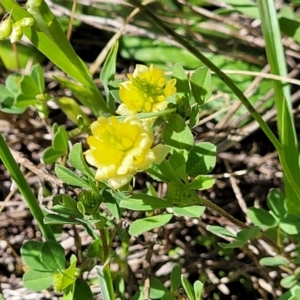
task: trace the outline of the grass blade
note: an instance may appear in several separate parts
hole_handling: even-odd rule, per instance
[[[34,17],[38,26],[40,31],[35,30],[34,27],[30,28],[23,28],[23,32],[27,36],[34,46],[46,56],[58,67],[71,77],[87,87],[91,92],[92,96],[88,103],[84,103],[94,112],[95,115],[99,115],[102,113],[108,113],[108,109],[104,99],[95,84],[86,66],[78,56],[67,39],[58,22],[45,2],[43,1],[39,7],[40,13],[36,13],[32,15],[19,5],[12,0],[2,0],[1,3],[4,7],[6,11],[10,12],[14,21],[18,21],[26,17]]]
[[[46,240],[55,240],[54,235],[50,226],[44,223],[43,218],[44,220],[44,215],[39,205],[37,200],[34,195],[26,180],[13,157],[9,149],[6,144],[4,139],[0,132],[0,158],[10,174],[24,198],[32,214],[37,222],[40,229],[42,233]]]
[[[290,183],[286,178],[287,167],[293,178],[300,178],[300,172],[298,158],[298,144],[293,117],[291,109],[290,88],[288,84],[275,80],[274,79],[273,84],[275,95],[275,103],[277,110],[277,120],[279,135],[283,148],[283,152],[282,154],[285,158],[285,162],[281,161],[285,175],[285,192],[289,213],[300,214],[300,200],[298,195],[294,191]],[[262,29],[266,44],[266,49],[268,60],[270,65],[271,73],[284,77],[287,77],[287,70],[283,47],[281,37],[281,35],[273,0],[259,0],[258,5],[262,23]]]

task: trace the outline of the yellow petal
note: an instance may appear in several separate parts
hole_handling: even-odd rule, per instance
[[[120,176],[112,178],[108,180],[108,185],[114,189],[117,189],[123,186],[129,182],[132,178],[134,176],[130,175],[123,175],[125,176]]]

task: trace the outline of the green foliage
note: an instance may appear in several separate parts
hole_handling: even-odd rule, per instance
[[[159,198],[151,196],[144,194],[133,194],[130,198],[126,198],[120,201],[120,206],[121,208],[125,208],[133,210],[144,211],[151,211],[157,209],[161,209],[169,207],[173,206],[172,205],[171,203]]]
[[[89,176],[94,176],[94,174],[91,170],[87,165],[83,157],[81,143],[76,143],[72,148],[69,154],[69,161],[72,166],[73,167],[84,175]]]
[[[43,117],[47,117],[48,112],[45,103],[48,99],[48,96],[44,92],[45,85],[44,84],[44,78],[42,69],[40,65],[34,65],[28,75],[13,74],[8,76],[5,82],[5,85],[0,85],[1,96],[0,97],[1,111],[8,113],[23,113],[28,106],[33,106],[41,113]]]
[[[205,142],[193,146],[190,151],[188,155],[188,158],[186,168],[186,172],[187,172],[189,176],[195,177],[198,175],[204,175],[210,172],[211,172],[215,165],[216,161],[216,149],[215,145],[212,144],[207,142]]]
[[[118,50],[118,42],[116,42],[116,44],[111,49],[106,59],[103,67],[100,74],[100,79],[102,83],[106,93],[108,106],[111,114],[114,114],[116,108],[115,105],[114,97],[111,95],[110,90],[108,85],[110,81],[113,81],[115,76],[116,70],[116,61]]]
[[[77,127],[69,133],[63,126],[53,124],[51,146],[46,149],[42,158],[45,164],[56,163],[55,174],[67,186],[77,187],[75,195],[61,194],[54,197],[52,210],[43,214],[40,208],[31,204],[37,202],[24,181],[17,178],[24,178],[8,156],[4,141],[0,140],[0,157],[11,173],[40,226],[46,242],[31,241],[24,244],[21,250],[23,260],[29,269],[23,276],[24,285],[31,290],[38,291],[53,286],[55,291],[64,293],[63,300],[94,298],[88,283],[80,275],[96,266],[102,297],[106,299],[115,299],[117,294],[124,300],[127,257],[130,237],[135,237],[164,226],[173,219],[184,218],[200,218],[207,206],[242,228],[235,234],[220,226],[208,226],[207,231],[227,239],[231,243],[218,243],[225,250],[245,247],[252,239],[262,239],[277,251],[277,255],[262,258],[259,263],[264,266],[287,268],[289,275],[281,280],[281,286],[290,290],[278,299],[295,299],[300,292],[299,249],[286,256],[282,250],[287,240],[297,240],[300,234],[299,199],[299,168],[298,147],[289,99],[289,88],[278,81],[275,86],[280,142],[275,138],[267,125],[251,105],[267,91],[268,82],[262,83],[257,93],[249,100],[240,96],[251,81],[248,77],[233,76],[231,80],[220,72],[220,68],[242,70],[257,69],[248,63],[232,61],[221,55],[196,53],[193,47],[186,47],[191,52],[159,42],[154,44],[152,40],[123,36],[120,43],[120,56],[151,63],[157,62],[171,71],[171,77],[176,79],[176,95],[169,97],[167,110],[136,115],[142,119],[157,118],[155,125],[151,127],[158,143],[163,142],[170,150],[161,163],[153,163],[146,172],[153,180],[163,183],[167,191],[161,199],[150,179],[146,190],[136,191],[128,183],[118,189],[109,188],[109,182],[95,180],[95,172],[86,164],[81,143],[77,143],[69,149],[70,141],[76,135],[89,132],[90,118],[84,111],[86,107],[95,117],[115,115],[116,103],[122,102],[119,93],[120,80],[115,78],[119,42],[111,48],[99,76],[106,95],[105,100],[95,84],[86,66],[77,55],[67,39],[60,25],[44,1],[29,1],[26,10],[11,0],[2,0],[2,4],[10,14],[14,24],[5,20],[0,24],[0,39],[12,36],[15,23],[15,39],[20,38],[24,33],[31,43],[70,77],[54,77],[56,81],[69,89],[80,103],[69,97],[56,98],[45,94],[44,77],[41,66],[35,64],[27,75],[13,74],[8,76],[4,85],[0,85],[0,102],[2,112],[22,114],[27,108],[34,108],[44,120],[48,117],[47,101],[52,97],[64,113]],[[286,186],[284,195],[279,189],[272,189],[267,198],[267,208],[248,208],[247,216],[254,225],[248,228],[217,206],[198,195],[198,191],[210,189],[214,183],[214,178],[208,174],[215,168],[217,152],[216,146],[207,142],[196,143],[191,129],[199,122],[200,113],[208,109],[217,110],[224,107],[223,101],[209,101],[212,93],[219,90],[234,99],[238,96],[269,137],[278,152],[283,168]],[[169,289],[157,278],[150,278],[150,287],[143,283],[139,286],[139,290],[131,300],[144,298],[145,291],[149,288],[149,299],[176,300],[181,286],[190,300],[200,300],[203,293],[203,283],[198,280],[192,285],[182,272],[180,266],[175,266],[171,272]],[[263,20],[268,56],[273,73],[285,76],[285,62],[282,54],[280,33],[275,25],[277,18],[270,1],[259,1],[261,14],[266,11],[266,20]],[[54,236],[50,225],[81,225],[93,240],[83,254],[79,239],[76,245],[81,261],[73,254],[67,262],[63,247],[53,240]],[[293,11],[283,7],[279,20],[283,32],[295,40],[299,40],[299,24]],[[259,11],[253,1],[224,0],[229,6],[222,13],[240,12],[257,18]],[[125,210],[137,211],[136,218],[127,229],[120,225]],[[120,238],[120,256],[112,246],[116,234]],[[117,275],[110,268],[111,261],[118,264],[120,271]],[[200,243],[208,245],[216,241],[204,236]],[[245,113],[245,107],[235,113],[234,119]],[[211,70],[221,78],[211,77]],[[194,69],[192,73],[186,72],[184,68]],[[121,143],[126,144],[128,140],[120,138]],[[174,33],[180,43],[187,45]],[[35,19],[27,26],[24,22]],[[203,34],[211,31],[203,29]],[[222,37],[224,33],[214,33]],[[166,61],[173,63],[167,66]],[[182,64],[177,63],[179,57]]]
[[[194,69],[202,65],[194,56],[187,51],[173,46],[163,44],[165,43],[160,43],[159,46],[156,44],[154,45],[151,39],[142,39],[137,37],[123,36],[121,40],[120,47],[120,53],[122,57],[129,59],[133,59],[136,61],[142,61],[146,63],[154,63],[166,69],[165,61],[169,61],[174,63],[174,64],[178,62],[178,57],[180,57],[180,61],[183,66],[188,69]]]
[[[234,239],[233,243],[228,244],[224,243],[218,243],[219,246],[225,249],[238,248],[240,248],[244,246],[251,239],[256,238],[260,235],[260,231],[259,227],[253,227],[249,229],[244,229],[240,230],[237,234],[234,234],[230,232],[222,227],[216,226],[207,226],[207,230],[217,235],[229,237]]]
[[[29,268],[29,270],[24,274],[23,279],[24,285],[28,288],[34,291],[39,291],[53,285],[55,291],[61,292],[65,291],[64,299],[75,299],[81,296],[83,291],[85,292],[85,299],[92,299],[92,294],[88,285],[81,280],[77,279],[81,272],[76,268],[77,258],[73,254],[70,259],[70,264],[68,268],[65,268],[65,255],[63,247],[55,241],[49,241],[44,243],[33,241],[29,241],[22,246],[21,253],[24,261]]]
[[[130,235],[135,236],[140,235],[140,234],[162,226],[169,222],[172,218],[172,214],[163,214],[157,216],[140,219],[135,221],[130,225],[129,232]]]
[[[211,94],[211,75],[210,70],[206,67],[202,67],[197,69],[191,76],[190,82],[191,86],[192,93],[196,103],[200,105],[204,104],[210,98]]]
[[[190,130],[186,125],[183,119],[178,115],[173,115],[167,119],[163,134],[163,140],[166,145],[170,146],[175,149],[181,150],[185,150],[188,152],[190,151],[194,143],[193,135],[192,134]]]
[[[23,8],[13,1],[9,0],[3,0],[2,4],[6,10],[12,12],[12,18],[17,21],[27,17],[34,17],[39,30],[35,30],[32,28],[23,28],[24,33],[35,46],[57,66],[70,76],[86,87],[92,97],[85,99],[87,100],[86,105],[92,108],[93,112],[97,115],[108,112],[106,105],[102,96],[95,85],[88,71],[86,66],[77,55],[67,39],[55,17],[45,2],[43,1],[38,5],[28,9],[29,12],[25,11]]]

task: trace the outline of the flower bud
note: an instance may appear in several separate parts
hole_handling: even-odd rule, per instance
[[[35,22],[34,18],[28,17],[24,18],[23,18],[19,21],[19,25],[22,27],[29,27],[33,26],[33,25]]]
[[[12,28],[12,32],[10,36],[10,40],[12,44],[13,43],[20,40],[21,39],[23,35],[23,31],[21,26],[18,23],[17,25],[13,24]]]
[[[102,200],[100,195],[97,192],[89,190],[82,190],[78,196],[79,205],[78,208],[81,212],[87,215],[92,215],[95,213],[99,206]]]
[[[8,18],[6,19],[0,23],[0,40],[4,40],[4,39],[9,37],[11,35],[13,22],[11,19],[12,18]]]

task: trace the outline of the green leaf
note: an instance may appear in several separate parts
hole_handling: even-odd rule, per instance
[[[7,87],[1,84],[0,87],[0,103],[4,101],[5,99],[9,97],[13,99],[13,95],[7,88]]]
[[[298,276],[294,275],[289,275],[291,276],[288,276],[284,278],[280,281],[280,285],[284,288],[289,289],[296,285],[299,281],[299,280]]]
[[[60,178],[63,182],[67,184],[84,188],[89,189],[91,189],[90,185],[84,180],[74,173],[65,167],[58,165],[56,165],[55,168],[55,172],[58,178]]]
[[[65,288],[63,292],[64,292],[63,300],[73,300],[74,296],[75,282],[73,282]]]
[[[122,275],[121,274],[117,276],[114,281],[115,284],[114,284],[116,291],[116,292],[120,298],[120,300],[125,300],[125,281]]]
[[[91,104],[91,100],[96,95],[93,95],[93,91],[80,83],[72,81],[68,78],[65,78],[57,76],[53,76],[54,79],[66,87],[71,90],[72,94],[85,106],[91,108],[92,102]]]
[[[259,208],[252,207],[248,209],[247,214],[250,219],[252,222],[254,224],[259,227],[263,230],[275,227],[277,224],[277,222],[275,218],[267,211],[263,209]]]
[[[181,278],[182,285],[187,295],[189,300],[195,300],[195,294],[192,286],[186,277],[185,277],[182,273]]]
[[[236,236],[236,238],[242,241],[248,242],[251,239],[257,237],[260,233],[260,228],[255,226],[249,229],[243,229],[238,232]]]
[[[259,261],[262,266],[276,266],[287,265],[289,262],[285,257],[281,256],[277,256],[273,257],[265,257],[263,258]]]
[[[206,142],[205,142],[193,146],[189,154],[187,163],[186,168],[186,172],[187,172],[189,176],[195,177],[199,175],[203,175],[209,173],[214,168],[216,161],[216,146],[210,143]]]
[[[88,246],[88,250],[86,255],[87,255],[88,258],[93,258],[98,257],[102,260],[104,259],[103,254],[103,247],[102,240],[100,239],[96,239]]]
[[[292,8],[292,7],[286,5],[284,6],[283,6],[279,14],[278,15],[278,19],[280,27],[281,32],[282,32],[288,36],[293,38],[294,41],[298,43],[300,42],[300,24],[298,20],[297,21],[297,16],[294,12]]]
[[[44,91],[41,92],[39,88],[39,87],[35,81],[35,78],[32,77],[28,75],[24,75],[21,80],[20,83],[20,89],[22,94],[28,99],[36,99],[36,96],[44,92]]]
[[[59,271],[65,268],[65,256],[64,249],[58,242],[54,241],[47,241],[42,245],[41,252],[41,260],[43,264],[46,264],[49,269],[55,272]]]
[[[85,126],[89,126],[90,122],[89,118],[83,111],[79,105],[74,99],[67,97],[59,97],[61,98],[56,98],[56,102],[64,113],[74,124],[78,125],[78,118],[80,115],[83,120],[83,125]]]
[[[230,237],[232,238],[236,238],[236,235],[233,233],[222,227],[218,226],[214,226],[208,225],[206,228],[208,231],[219,236],[219,235],[224,236]]]
[[[174,169],[179,178],[186,182],[187,178],[187,177],[185,169],[186,162],[183,151],[178,151],[174,150],[168,161],[173,169]]]
[[[33,44],[58,67],[71,77],[85,85],[92,92],[92,97],[86,99],[90,104],[88,107],[97,115],[108,112],[108,110],[101,94],[94,83],[92,78],[90,75],[86,66],[77,55],[69,42],[55,17],[47,5],[45,1],[42,1],[40,6],[37,7],[36,14],[32,15],[14,1],[10,0],[3,0],[1,3],[7,11],[11,12],[12,18],[16,21],[20,20],[25,17],[35,17],[36,21],[36,25],[31,28],[22,28],[24,33]],[[40,29],[36,30],[36,26]]]
[[[189,103],[188,102],[190,92],[190,88],[188,78],[182,66],[182,64],[176,63],[172,71],[172,77],[176,79],[176,92],[177,96],[181,99],[184,98],[187,100],[183,102]]]
[[[267,197],[267,202],[268,208],[279,218],[283,218],[287,211],[286,208],[285,198],[283,194],[280,189],[272,189],[269,193]]]
[[[235,10],[241,13],[251,17],[255,19],[259,19],[259,13],[257,7],[257,5],[251,0],[242,0],[244,1],[236,0],[222,0],[226,3],[232,5]]]
[[[63,205],[55,205],[54,207],[53,205],[52,211],[58,214],[59,215],[66,215],[71,216],[75,218],[83,218],[83,214],[76,208],[76,209],[71,207],[67,207]]]
[[[198,105],[193,105],[191,108],[189,118],[189,128],[193,128],[194,127],[198,124],[200,116],[199,108]]]
[[[168,202],[163,199],[144,194],[134,194],[129,198],[121,200],[120,205],[120,207],[138,211],[151,211],[157,209],[161,209],[169,207],[172,207],[172,203]]]
[[[74,297],[73,300],[93,300],[93,295],[90,287],[86,281],[78,277],[75,283]]]
[[[209,68],[205,66],[198,68],[192,75],[190,81],[192,91],[196,102],[200,105],[204,104],[210,97],[211,95],[211,73]]]
[[[260,230],[259,227],[252,227],[254,228],[247,229],[243,229],[237,233],[236,238],[237,240],[233,242],[228,244],[224,243],[218,243],[219,246],[225,249],[229,249],[240,248],[244,246],[249,240],[256,237],[260,234]]]
[[[136,236],[141,234],[141,233],[149,231],[155,228],[160,227],[164,225],[170,221],[172,217],[172,214],[163,214],[165,215],[160,215],[137,220],[132,223],[129,228],[129,234],[132,236]]]
[[[70,260],[70,265],[67,269],[63,269],[53,275],[54,277],[54,287],[55,291],[63,292],[64,290],[68,287],[73,284],[79,275],[79,274],[76,268],[77,259],[75,255],[73,254],[72,253]],[[73,291],[74,287],[73,286],[71,291],[73,295]]]
[[[43,153],[42,159],[45,164],[51,164],[53,163],[63,155],[63,153],[52,148],[53,147],[48,147]]]
[[[168,185],[167,195],[165,196],[165,200],[166,199],[172,203],[182,207],[184,207],[200,203],[201,202],[198,196],[195,192],[196,191],[187,188],[185,184],[178,182],[169,182]]]
[[[53,283],[53,277],[52,272],[45,272],[33,270],[30,269],[24,274],[22,279],[24,286],[30,290],[35,291],[41,291],[50,287]]]
[[[107,208],[116,220],[120,220],[121,218],[121,214],[118,203],[117,202],[115,198],[110,192],[106,191],[104,191],[102,195],[103,197],[103,202]]]
[[[199,175],[190,183],[185,186],[189,189],[198,190],[203,190],[211,188],[213,186],[215,182],[214,178],[207,176],[203,175]]]
[[[203,291],[204,287],[203,283],[200,281],[199,280],[195,281],[195,282],[193,286],[194,286],[195,298],[197,300],[201,300],[202,298]]]
[[[140,291],[139,291],[135,293],[134,296],[130,299],[133,300],[144,300],[144,297],[142,292]]]
[[[152,299],[162,299],[162,297],[166,294],[167,290],[164,286],[163,284],[159,279],[155,278],[151,277],[153,278],[150,278],[150,293],[149,298]],[[142,292],[144,288],[143,284],[140,288],[140,289]]]
[[[238,240],[236,241],[235,241],[231,243],[217,243],[218,245],[219,246],[224,249],[228,249],[241,248],[247,243],[246,241]]]
[[[284,175],[284,184],[287,208],[289,213],[299,215],[300,213],[300,190],[299,185],[295,179],[300,178],[299,158],[298,155],[299,146],[298,141],[292,108],[291,93],[290,85],[275,80],[273,81],[274,93],[274,99],[277,112],[278,134],[280,138],[281,147],[276,146],[278,151],[282,166]],[[284,48],[282,42],[282,35],[279,27],[277,13],[274,2],[273,0],[258,0],[257,5],[259,10],[263,35],[266,45],[266,52],[271,73],[284,77],[287,76],[287,66]]]
[[[61,216],[56,214],[47,214],[44,218],[44,223],[47,224],[54,224],[58,225],[71,224],[77,225],[81,223],[80,222],[74,219],[72,219],[68,217]]]
[[[299,294],[300,284],[298,283],[290,289],[287,289],[289,290],[277,299],[278,300],[299,300],[300,298]]]
[[[82,174],[89,175],[93,177],[94,177],[94,174],[87,165],[83,157],[81,143],[76,143],[72,148],[69,155],[69,161],[72,166],[76,169],[80,171]]]
[[[34,241],[27,241],[21,248],[21,254],[23,262],[31,269],[33,269],[39,271],[49,271],[49,269],[47,266],[47,264],[43,264],[40,257],[43,243],[42,242]]]
[[[77,201],[75,200],[70,196],[66,194],[59,194],[55,196],[54,196],[52,200],[53,204],[55,205],[60,204],[67,207],[72,209],[75,210],[77,209]]]
[[[289,107],[286,99],[283,100],[282,119],[282,135],[281,140],[285,157],[286,164],[282,164],[284,173],[286,176],[285,171],[288,167],[293,179],[296,178],[300,178],[299,160],[298,145],[298,141],[295,130],[294,117]],[[285,186],[286,204],[288,212],[292,214],[299,215],[300,213],[300,201],[299,186],[298,182],[295,183],[298,188],[298,195],[288,180],[285,175]]]
[[[176,172],[172,167],[170,163],[166,159],[164,160],[163,160],[161,164],[157,165],[156,164],[152,164],[150,168],[147,171],[153,179],[160,181],[166,182],[170,182],[172,181],[177,182],[181,182],[181,181]]]
[[[205,207],[203,206],[188,206],[186,207],[174,207],[173,210],[174,213],[179,215],[182,216],[196,218],[200,218],[200,216],[204,213],[205,209]]]
[[[285,232],[290,235],[295,235],[300,233],[300,225],[299,227],[300,221],[300,217],[295,215],[285,215],[281,220],[279,224],[280,228]]]
[[[29,44],[18,43],[18,50],[12,57],[11,53],[13,52],[13,46],[9,40],[2,40],[0,50],[0,58],[6,70],[24,70],[28,64],[29,61],[34,64],[43,62],[45,58],[42,53],[41,53],[33,46]]]
[[[173,294],[167,293],[165,294],[164,295],[161,299],[162,300],[176,300],[175,296]]]
[[[171,285],[171,292],[178,290],[181,285],[181,267],[179,265],[175,265],[172,270],[170,275]]]
[[[21,93],[20,84],[21,81],[23,77],[21,74],[11,74],[6,78],[5,85],[7,89],[12,95],[16,96]]]
[[[102,83],[105,90],[106,95],[108,104],[109,104],[110,112],[113,113],[115,112],[115,104],[114,99],[111,94],[110,96],[110,91],[108,85],[108,83],[112,80],[114,80],[115,72],[116,74],[116,62],[118,50],[118,40],[117,40],[114,46],[110,50],[107,56],[100,74],[100,79]]]
[[[60,126],[58,130],[54,135],[52,143],[52,146],[54,150],[59,152],[64,153],[68,150],[68,136],[66,131],[65,128],[64,128]]]
[[[43,94],[45,89],[45,81],[44,77],[43,70],[40,64],[35,64],[31,69],[30,75],[34,80],[39,92],[38,94]]]
[[[186,126],[185,122],[179,115],[175,114],[176,115],[173,115],[167,119],[163,134],[163,140],[166,145],[171,146],[171,147],[176,149],[190,151],[193,145],[194,145],[194,141],[193,136],[188,126]]]
[[[103,299],[114,300],[115,300],[115,295],[113,286],[112,281],[110,269],[108,264],[107,264],[102,267],[97,268],[98,282],[99,280],[101,293]]]

